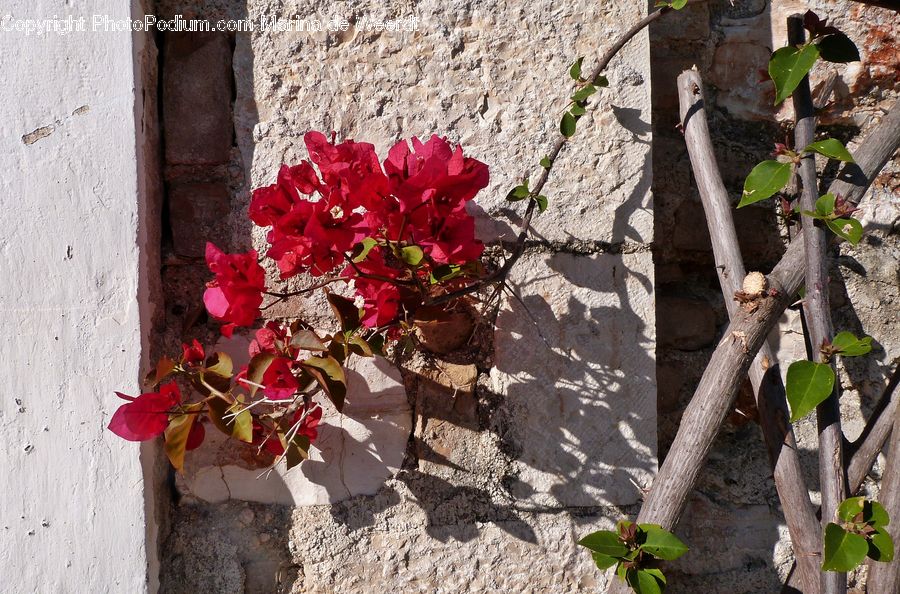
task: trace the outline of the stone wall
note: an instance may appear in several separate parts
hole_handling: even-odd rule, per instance
[[[551,209],[536,220],[535,237],[511,279],[517,295],[479,325],[473,341],[451,352],[363,366],[351,374],[351,399],[343,418],[331,410],[313,458],[299,470],[259,478],[261,459],[211,442],[191,457],[185,477],[177,477],[162,571],[163,592],[510,592],[589,592],[602,590],[606,579],[573,544],[577,537],[636,511],[660,456],[664,454],[727,319],[678,121],[675,76],[695,64],[704,78],[714,139],[726,184],[737,199],[745,174],[785,136],[791,108],[773,109],[771,86],[757,80],[773,48],[784,45],[784,16],[810,6],[846,30],[862,49],[863,63],[837,67],[838,81],[821,123],[833,134],[852,143],[896,97],[896,13],[848,1],[702,2],[655,24],[612,63],[609,88],[560,160],[548,187]],[[647,9],[643,2],[471,2],[369,3],[159,0],[156,13],[167,18],[345,17],[354,25],[345,33],[160,34],[166,197],[163,276],[167,301],[158,350],[175,350],[182,338],[216,342],[215,324],[206,319],[198,300],[206,273],[200,256],[205,238],[231,250],[263,247],[263,233],[245,219],[250,188],[271,183],[280,164],[305,158],[301,135],[312,128],[374,143],[380,155],[401,137],[439,133],[491,167],[491,184],[476,201],[479,236],[494,247],[513,238],[522,212],[502,200],[506,192],[549,147],[569,86],[565,70],[576,55],[594,56]],[[791,552],[747,386],[712,454],[678,533],[693,547],[690,555],[671,568],[671,592],[775,592],[791,567]],[[897,324],[897,195],[895,162],[875,185],[878,208],[865,211],[874,233],[861,247],[842,247],[831,274],[839,328],[872,333],[878,344],[874,357],[843,370],[845,423],[852,438],[880,391],[888,362],[900,352]],[[784,236],[770,207],[763,205],[735,211],[747,269],[769,270],[783,252]],[[796,313],[790,313],[776,336],[782,363],[803,356]],[[301,314],[324,327],[330,323],[322,300],[308,299],[267,311],[273,318]],[[810,488],[816,491],[814,427],[807,419],[797,427]],[[365,31],[364,21],[417,15],[418,31]],[[237,354],[247,343],[239,338],[216,346]],[[828,69],[816,67],[812,84],[823,81]]]
[[[329,411],[311,460],[289,474],[279,470],[257,479],[264,468],[251,450],[235,452],[213,440],[191,456],[185,475],[177,477],[170,535],[163,546],[163,592],[325,592],[595,591],[606,580],[575,540],[634,511],[656,468],[655,348],[650,147],[650,77],[646,31],[610,65],[611,87],[598,95],[599,106],[561,158],[546,189],[552,208],[535,220],[535,236],[509,282],[517,296],[481,316],[473,340],[448,352],[419,354],[408,359],[367,363],[353,372],[344,416]],[[205,319],[198,300],[206,274],[200,255],[205,237],[228,249],[263,248],[263,230],[251,230],[245,215],[251,188],[271,183],[280,164],[305,158],[302,135],[311,128],[373,143],[381,156],[400,138],[438,133],[491,167],[491,183],[474,204],[479,235],[499,257],[499,244],[516,236],[522,210],[504,201],[507,191],[550,149],[571,84],[566,70],[577,55],[598,55],[597,39],[612,39],[647,12],[645,3],[529,2],[317,3],[162,0],[156,8],[161,17],[243,18],[344,16],[354,24],[346,33],[160,34],[167,226],[163,244],[166,317],[159,349],[176,349],[182,338],[216,342],[216,324]],[[274,317],[302,316],[324,326],[331,324],[323,301],[309,298],[265,312]],[[417,31],[366,31],[365,20],[418,16]],[[247,345],[241,337],[216,345],[236,354]]]

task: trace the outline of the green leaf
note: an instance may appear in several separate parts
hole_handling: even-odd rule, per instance
[[[233,372],[233,364],[232,360],[228,354],[223,352],[217,352],[207,359],[204,373],[209,373],[224,378],[231,379]]]
[[[571,97],[572,101],[577,103],[586,100],[596,92],[596,88],[592,84],[588,84],[574,93]]]
[[[231,433],[232,437],[246,443],[253,443],[253,421],[252,416],[249,410],[243,409],[235,415],[229,418],[226,422],[232,428]],[[238,411],[238,407],[243,407],[243,403],[236,403],[229,408],[229,414]]]
[[[577,81],[580,77],[581,73],[581,69],[584,57],[578,57],[575,61],[571,66],[569,70],[569,74],[572,79]]]
[[[550,169],[552,166],[552,162],[549,156],[544,156],[540,161],[540,166],[546,169]]]
[[[410,246],[406,246],[400,249],[400,258],[407,264],[414,267],[419,265],[424,257],[424,252],[420,247],[414,245]]]
[[[228,392],[231,387],[231,379],[233,371],[233,364],[230,356],[222,352],[216,352],[206,360],[205,367],[201,369],[202,386],[201,393],[209,393],[209,388],[222,393]],[[204,386],[202,382],[206,382]]]
[[[310,357],[301,363],[305,370],[314,377],[339,412],[343,409],[346,392],[346,380],[342,366],[335,358],[329,355],[325,357]]]
[[[793,163],[783,163],[773,160],[768,160],[760,163],[753,168],[745,180],[743,192],[738,208],[761,201],[770,197],[780,190],[789,182]]]
[[[779,104],[792,94],[801,81],[809,72],[819,55],[819,48],[814,44],[810,43],[800,47],[784,47],[775,51],[770,59],[768,70],[770,76],[776,87],[775,105]]]
[[[622,557],[627,554],[629,550],[627,546],[619,540],[618,536],[614,531],[602,530],[589,534],[578,541],[578,545],[585,547],[594,552],[613,557]]]
[[[839,351],[842,356],[848,357],[865,355],[872,350],[872,337],[868,336],[864,336],[858,339],[852,332],[843,331],[837,334],[832,341],[832,346]]]
[[[208,416],[213,423],[222,433],[249,444],[253,441],[252,415],[250,411],[245,409],[245,405],[241,402],[230,403],[220,397],[214,397],[207,400]],[[240,410],[236,415],[231,414]]]
[[[571,113],[566,111],[563,115],[560,125],[560,132],[564,137],[569,138],[574,135],[576,128],[576,117]]]
[[[657,568],[651,568],[643,570],[657,578],[662,584],[666,584],[667,580],[661,570]]]
[[[628,569],[626,576],[626,581],[636,594],[662,594],[663,587],[654,575],[642,569]]]
[[[803,418],[817,406],[831,395],[833,389],[835,378],[831,365],[809,361],[796,361],[788,367],[786,382],[786,394],[791,410],[791,423],[795,422]]]
[[[270,364],[274,361],[275,355],[268,353],[258,353],[248,362],[247,379],[253,384],[243,384],[248,390],[251,397],[254,396],[259,388],[256,384],[262,385],[263,381],[263,377]]]
[[[595,563],[600,570],[605,570],[614,565],[619,561],[613,557],[601,554],[602,553],[592,552],[592,557]]]
[[[576,117],[584,115],[586,111],[585,107],[579,104],[571,106],[570,113]]]
[[[548,206],[548,200],[546,196],[542,195],[535,196],[535,200],[538,206],[539,212],[544,212]]]
[[[882,528],[890,523],[890,518],[885,508],[879,503],[875,501],[869,501],[861,496],[847,499],[841,503],[837,510],[838,518],[846,522],[857,522],[856,518],[858,514],[862,513],[862,523],[868,524],[876,528]]]
[[[847,572],[855,568],[865,559],[869,547],[865,538],[859,535],[848,532],[836,524],[830,522],[825,529],[824,542],[824,548],[822,569],[828,571]]]
[[[373,334],[368,337],[367,343],[373,353],[383,357],[384,355],[384,346],[385,338],[383,334]]]
[[[463,274],[462,266],[446,264],[448,265],[441,265],[434,268],[431,274],[432,284],[453,279]]]
[[[673,0],[671,3],[672,8],[676,10],[679,10],[683,8],[687,5],[687,0]]]
[[[824,60],[835,63],[846,63],[860,60],[859,50],[854,43],[846,34],[838,32],[826,36],[816,43],[821,56]]]
[[[361,311],[356,306],[352,300],[327,291],[327,299],[333,311],[341,326],[342,331],[349,332],[358,328],[360,324]]]
[[[839,140],[832,138],[828,138],[818,141],[812,142],[803,149],[803,152],[815,152],[832,159],[853,163],[854,159],[844,145]]]
[[[367,341],[358,335],[352,335],[347,340],[348,349],[352,353],[364,357],[371,357],[375,355],[372,348]]]
[[[891,562],[894,557],[894,547],[892,539],[886,531],[879,529],[870,536],[867,555],[873,560],[883,562]]]
[[[526,198],[530,195],[530,191],[528,185],[528,181],[515,187],[508,193],[506,197],[507,201],[515,202]]]
[[[673,560],[678,558],[688,551],[688,547],[672,533],[658,526],[646,524],[639,524],[638,526],[645,534],[645,538],[640,548],[645,551],[660,559],[667,560]]]
[[[838,218],[825,221],[828,228],[836,235],[848,241],[854,245],[858,244],[862,237],[864,231],[861,223],[856,218]]]
[[[304,460],[309,458],[308,452],[310,444],[308,436],[302,435],[296,435],[288,445],[285,452],[286,468],[288,470],[298,465]]]
[[[361,247],[360,251],[352,260],[352,262],[357,263],[364,261],[371,250],[373,248],[377,245],[377,241],[370,237],[366,237],[358,243]]]
[[[836,199],[834,195],[829,193],[822,196],[815,202],[816,214],[826,217],[834,212],[835,201]]]
[[[851,522],[855,516],[864,510],[865,498],[861,496],[846,499],[840,504],[836,512],[838,518],[846,522]]]
[[[864,519],[876,528],[881,528],[890,524],[890,519],[887,510],[879,503],[871,500],[869,509],[864,510]]]
[[[594,86],[600,88],[609,87],[609,81],[606,76],[602,75],[598,75],[593,81]]]
[[[318,336],[312,330],[300,330],[292,334],[290,346],[297,348],[310,351],[328,351],[327,347]]]

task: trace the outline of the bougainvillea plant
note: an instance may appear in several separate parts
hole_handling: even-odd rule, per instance
[[[281,168],[274,184],[253,191],[248,216],[257,225],[268,228],[266,258],[275,262],[281,282],[304,273],[316,278],[313,286],[289,293],[268,291],[265,272],[257,251],[229,254],[208,242],[205,260],[214,278],[208,282],[202,299],[209,314],[221,323],[221,335],[230,337],[236,328],[256,325],[267,297],[275,302],[310,291],[323,290],[341,328],[327,335],[299,320],[290,323],[270,321],[258,328],[249,347],[249,364],[236,370],[230,357],[221,351],[208,355],[199,341],[184,345],[179,358],[162,357],[145,381],[152,390],[135,397],[118,394],[127,401],[114,414],[108,428],[124,439],[141,442],[164,434],[166,455],[176,469],[183,469],[185,452],[201,445],[207,421],[229,436],[268,452],[291,468],[307,457],[323,412],[317,397],[326,396],[338,411],[343,409],[346,392],[344,365],[350,356],[371,356],[389,341],[411,336],[419,314],[432,321],[455,307],[454,299],[435,305],[432,301],[483,275],[480,259],[485,246],[475,238],[475,222],[465,207],[489,181],[488,167],[439,137],[395,144],[382,164],[372,144],[349,140],[339,143],[316,131],[304,135],[310,160]]]

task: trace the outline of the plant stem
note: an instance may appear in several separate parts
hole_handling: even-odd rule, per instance
[[[829,288],[828,268],[826,259],[827,237],[824,228],[815,225],[812,217],[802,214],[804,250],[806,264],[804,309],[812,348],[814,361],[820,357],[819,348],[833,339],[833,328],[828,294]],[[823,525],[833,521],[837,507],[847,496],[846,478],[844,472],[843,445],[839,401],[840,383],[835,380],[833,392],[816,410],[819,438],[819,467]],[[796,120],[795,133],[795,148],[799,151],[813,141],[816,123],[808,76],[805,76],[792,94]],[[801,154],[798,172],[802,188],[800,199],[801,211],[815,211],[815,204],[818,197],[818,185],[814,153]],[[846,575],[838,572],[821,572],[821,591],[825,594],[844,594],[846,590]],[[794,47],[805,42],[802,15],[791,15],[788,19],[788,43]],[[831,360],[832,369],[836,368]]]
[[[569,139],[560,134],[548,155],[550,162],[550,168],[542,168],[537,181],[530,193],[521,231],[517,237],[510,255],[498,270],[481,280],[463,288],[428,300],[426,305],[445,303],[480,290],[486,286],[504,281],[515,264],[524,252],[526,239],[530,231],[533,217],[537,206],[536,197],[540,194],[548,180],[551,171],[559,155]],[[585,79],[589,81],[595,80],[608,66],[611,61],[628,42],[652,22],[673,10],[668,7],[662,7],[644,17],[618,38],[603,55],[595,67]]]
[[[900,538],[900,531],[897,526],[900,519],[900,406],[894,409],[893,420],[893,428],[888,449],[888,458],[880,489],[879,500],[894,522],[885,528],[896,544]],[[871,594],[893,594],[900,591],[900,563],[895,561],[888,563],[870,561],[867,583],[867,592]],[[899,376],[895,371],[894,378]]]

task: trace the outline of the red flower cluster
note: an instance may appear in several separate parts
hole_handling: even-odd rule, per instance
[[[255,224],[269,228],[267,256],[276,263],[283,280],[304,272],[316,276],[332,274],[320,287],[342,279],[357,293],[353,300],[329,291],[327,298],[341,324],[341,332],[321,337],[300,320],[289,324],[270,322],[258,330],[249,347],[250,362],[235,373],[230,356],[220,351],[209,356],[197,340],[182,345],[180,361],[163,356],[146,380],[160,390],[129,398],[113,415],[108,429],[127,440],[142,441],[165,434],[167,454],[175,469],[183,470],[184,453],[203,442],[207,421],[230,437],[287,459],[288,469],[308,456],[310,443],[316,438],[324,409],[311,398],[320,390],[341,412],[348,390],[343,367],[349,356],[374,356],[384,338],[396,338],[409,328],[398,323],[401,314],[414,318],[420,306],[472,275],[485,246],[475,238],[475,223],[465,205],[488,183],[488,169],[482,162],[464,157],[461,149],[434,135],[424,143],[416,138],[396,144],[382,164],[371,144],[346,141],[338,144],[315,131],[304,136],[310,160],[281,168],[275,184],[254,191],[248,213]],[[253,326],[261,312],[266,276],[255,251],[230,255],[208,242],[205,257],[213,277],[202,297],[209,315],[222,322],[221,333],[229,338],[236,326]],[[159,382],[171,377],[197,391],[200,399],[184,399],[175,381]],[[389,327],[384,336],[365,329]],[[268,293],[280,300],[292,294]]]
[[[488,182],[488,167],[477,160],[464,157],[460,147],[453,148],[446,140],[433,135],[427,142],[412,138],[412,150],[405,140],[392,147],[382,169],[372,144],[347,141],[336,145],[319,132],[310,132],[304,137],[311,160],[292,167],[283,166],[275,184],[255,190],[250,207],[250,218],[259,226],[272,226],[267,238],[271,246],[267,255],[276,260],[283,280],[304,271],[319,277],[346,263],[351,250],[366,237],[377,243],[361,262],[346,266],[341,275],[356,280],[356,293],[364,299],[364,324],[369,327],[383,326],[395,319],[404,296],[401,286],[415,275],[427,279],[433,265],[463,265],[480,257],[484,245],[475,238],[474,220],[464,207]],[[420,248],[423,259],[412,264],[397,257],[396,250],[414,246]]]
[[[208,312],[217,319],[227,323],[221,327],[221,333],[227,337],[231,335],[235,326],[251,326],[259,314],[259,308],[262,302],[262,293],[265,289],[265,272],[257,261],[257,254],[254,250],[244,254],[227,254],[211,243],[206,244],[206,259],[208,267],[215,275],[215,279],[208,283],[203,299]]]

